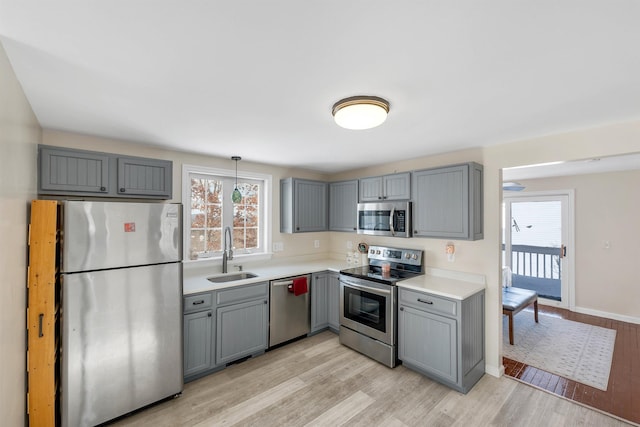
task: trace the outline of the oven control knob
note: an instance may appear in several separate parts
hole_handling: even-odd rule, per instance
[[[391,256],[390,255],[390,251],[389,250],[385,250],[384,252],[384,256],[387,257]]]
[[[378,255],[382,252],[379,250],[380,249],[376,250],[376,254]]]
[[[411,255],[411,257],[413,260],[417,260],[418,257],[417,254],[416,255],[415,253]]]

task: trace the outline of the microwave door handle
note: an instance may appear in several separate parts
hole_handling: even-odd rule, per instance
[[[392,207],[389,218],[389,225],[390,231],[392,236],[395,236],[395,231],[393,222],[394,222],[395,211],[395,207]]]

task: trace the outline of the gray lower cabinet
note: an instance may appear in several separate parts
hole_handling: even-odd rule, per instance
[[[38,193],[44,195],[89,196],[146,199],[172,199],[172,161],[126,156],[114,154],[51,146],[39,145],[38,150]]]
[[[216,325],[216,364],[219,365],[228,363],[244,357],[264,352],[268,345],[269,310],[268,301],[268,283],[255,284],[217,292]]]
[[[280,186],[280,202],[281,200],[280,213],[281,217],[280,226],[282,233],[315,232],[328,230],[328,184],[324,182],[293,178],[281,179]]]
[[[339,274],[331,271],[328,275],[328,324],[329,328],[335,331],[339,331],[340,299],[340,289]]]
[[[324,329],[329,328],[337,332],[339,329],[339,274],[331,271],[326,271],[312,274],[311,299],[311,333],[317,332]]]
[[[213,334],[212,336],[214,319],[212,309],[208,310],[184,315],[184,377],[190,377],[209,370],[213,365],[212,352]]]
[[[212,369],[215,365],[213,357],[214,331],[215,331],[214,324],[215,318],[212,304],[213,300],[213,296],[211,292],[186,296],[183,300],[184,305],[183,310],[184,314],[183,325],[184,354],[183,357],[184,371],[183,373],[185,378],[195,377]]]
[[[313,333],[328,327],[328,302],[329,272],[321,272],[312,274],[311,295],[311,333]]]
[[[483,239],[483,166],[472,162],[459,165],[416,171],[412,173],[413,229],[413,236],[418,237],[445,238],[467,240]]]
[[[398,323],[398,356],[405,366],[415,370],[460,392],[467,393],[485,372],[484,349],[484,291],[479,292],[461,301],[407,289],[401,288],[398,290],[399,300]]]
[[[266,282],[228,288],[220,290],[185,296],[183,300],[184,376],[185,383],[224,368],[226,364],[248,356],[259,354],[265,351],[268,345],[268,285]]]
[[[329,184],[329,231],[355,232],[357,228],[358,179],[349,181],[333,182]]]

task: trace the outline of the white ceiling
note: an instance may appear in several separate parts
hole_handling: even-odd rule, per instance
[[[246,160],[332,172],[431,154],[510,141],[620,121],[640,119],[640,2],[635,0],[467,0],[449,1],[327,0],[321,1],[273,0],[268,2],[243,0],[176,1],[148,0],[108,1],[48,1],[0,0],[0,38],[41,126],[153,144],[164,147],[226,157],[238,154]],[[341,98],[360,94],[382,96],[392,104],[388,120],[380,127],[364,131],[345,130],[332,123],[331,106]]]

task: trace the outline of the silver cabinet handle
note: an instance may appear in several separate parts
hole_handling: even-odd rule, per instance
[[[433,302],[431,301],[425,300],[418,298],[417,301],[423,303],[431,305],[433,305]]]

